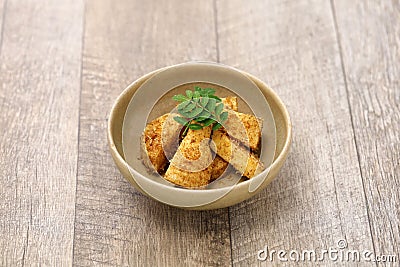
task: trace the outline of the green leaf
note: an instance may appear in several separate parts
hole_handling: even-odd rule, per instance
[[[214,112],[216,105],[216,100],[212,98],[210,98],[205,108],[209,111],[212,112]]]
[[[214,90],[216,89],[210,88],[204,88],[206,89],[202,89],[208,94],[206,95],[214,95],[216,91]]]
[[[183,117],[175,116],[173,119],[180,124],[185,125],[186,125],[188,121],[184,118]]]
[[[196,107],[196,103],[194,102],[190,102],[186,107],[182,109],[182,112],[187,113],[185,112],[190,112],[192,110]]]
[[[209,98],[207,97],[201,97],[200,102],[200,103],[204,108],[206,106],[209,100]]]
[[[210,118],[211,116],[210,112],[205,109],[197,116],[199,117]]]
[[[215,112],[218,117],[221,113],[224,107],[224,104],[223,103],[219,103],[216,107]]]
[[[180,109],[184,109],[185,107],[191,103],[191,101],[189,100],[187,100],[183,102],[178,105],[178,111]]]
[[[221,99],[215,95],[215,89],[211,88],[205,88],[203,89],[198,86],[194,86],[194,91],[186,90],[186,95],[177,95],[173,96],[173,100],[181,102],[177,107],[178,113],[182,116],[173,118],[181,124],[185,125],[184,136],[190,126],[190,129],[197,129],[214,124],[214,128],[218,129],[219,128],[218,124],[223,122],[217,123],[217,119],[218,120],[226,119],[227,114],[224,114],[223,110],[224,106],[220,103]],[[192,121],[197,122],[193,124]]]
[[[224,111],[226,112],[221,113],[220,116],[221,123],[224,123],[228,118],[228,112]]]
[[[199,107],[197,107],[191,111],[187,113],[187,117],[189,118],[193,118],[199,115],[203,110],[203,108]]]
[[[213,131],[215,131],[222,127],[223,126],[219,123],[218,123],[214,124],[214,126],[212,128]]]
[[[186,96],[185,96],[181,94],[177,94],[179,95],[175,95],[171,98],[174,100],[180,102],[186,101],[187,100]]]
[[[221,98],[218,97],[213,95],[210,95],[207,97],[215,99],[217,103],[218,102],[221,102],[222,101]]]
[[[194,119],[198,122],[203,122],[208,119],[210,118],[206,117],[200,116],[200,114]]]
[[[206,127],[216,122],[215,120],[209,118],[203,121],[202,122],[204,127]]]
[[[186,90],[186,94],[188,98],[192,98],[193,94],[194,93],[190,90]]]
[[[203,128],[203,126],[199,124],[197,124],[191,123],[193,124],[189,124],[188,127],[193,130],[198,130]]]

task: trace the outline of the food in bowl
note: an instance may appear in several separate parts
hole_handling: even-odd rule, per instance
[[[238,103],[236,95],[223,98],[217,97],[215,89],[195,86],[194,90],[186,90],[186,94],[174,95],[171,101],[178,101],[176,109],[157,118],[147,124],[143,132],[141,143],[142,158],[145,165],[149,170],[159,173],[166,180],[178,186],[186,188],[203,188],[215,180],[223,177],[227,169],[233,169],[246,179],[250,179],[260,173],[264,168],[259,158],[261,142],[261,132],[263,121],[253,115],[238,112]]]

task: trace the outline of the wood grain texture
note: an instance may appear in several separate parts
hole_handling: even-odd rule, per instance
[[[73,235],[75,202],[78,124],[81,54],[82,23],[83,9],[80,1],[59,2],[49,1],[18,1],[8,0],[5,12],[0,62],[0,126],[1,130],[0,145],[0,266],[44,265],[49,266],[67,266],[72,264]]]
[[[231,208],[231,232],[233,256],[233,264],[243,266],[257,264],[257,251],[267,246],[271,249],[326,249],[336,247],[338,239],[346,239],[351,249],[373,249],[362,182],[353,135],[351,120],[330,4],[326,2],[309,0],[295,1],[247,1],[245,6],[242,1],[218,0],[217,4],[220,62],[241,68],[259,77],[269,83],[280,95],[287,106],[292,118],[293,128],[293,144],[291,154],[279,177],[263,192],[252,199]],[[334,265],[336,263],[326,260],[324,266]]]
[[[0,54],[1,52],[1,47],[3,31],[3,19],[5,12],[5,7],[6,3],[5,0],[0,0]]]
[[[377,254],[397,254],[399,262],[400,248],[400,179],[400,136],[399,132],[400,122],[400,1],[335,1],[333,5],[337,21],[337,27],[341,46],[349,99],[355,132],[355,136],[368,205],[374,243]]]
[[[325,249],[336,246],[339,239],[346,239],[349,249],[368,250],[383,254],[400,254],[400,195],[399,191],[400,157],[400,2],[387,0],[355,1],[338,0],[324,1],[311,0],[289,1],[270,0],[140,1],[86,0],[85,9],[83,1],[34,1],[0,0],[0,266],[153,266],[280,265],[280,260],[257,262],[257,251],[266,246],[270,249]],[[130,82],[142,75],[157,68],[192,60],[219,61],[245,70],[268,82],[280,95],[290,112],[294,129],[291,154],[279,177],[260,195],[228,209],[204,212],[182,211],[153,201],[134,190],[119,173],[108,152],[106,130],[108,114],[115,99]],[[332,261],[324,261],[323,266],[334,265]],[[301,266],[315,263],[300,262]]]
[[[80,136],[74,256],[74,265],[85,266],[98,264],[106,266],[145,266],[222,265],[230,262],[230,250],[228,209],[205,212],[193,212],[180,210],[163,205],[147,198],[134,190],[132,186],[121,176],[114,164],[108,150],[106,138],[106,125],[108,113],[115,99],[130,82],[142,75],[159,67],[191,60],[216,60],[216,44],[212,1],[118,1],[118,5],[110,1],[87,1],[83,67],[83,85],[80,118]]]

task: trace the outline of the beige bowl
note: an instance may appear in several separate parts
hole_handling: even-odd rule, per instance
[[[224,196],[210,203],[200,206],[192,207],[178,206],[181,208],[196,210],[206,210],[227,207],[243,201],[253,196],[258,193],[268,185],[275,177],[286,159],[289,149],[291,141],[291,125],[288,113],[282,102],[276,94],[265,84],[257,78],[247,73],[241,72],[256,84],[267,100],[273,115],[275,121],[276,133],[276,144],[275,157],[266,178],[258,188],[252,192],[248,190],[248,181],[238,183]],[[111,110],[110,117],[108,123],[108,140],[112,156],[117,166],[126,179],[138,190],[149,197],[153,197],[142,190],[133,177],[130,171],[127,163],[124,158],[122,142],[122,131],[125,114],[128,106],[133,95],[142,84],[157,73],[167,68],[157,70],[145,75],[134,82],[119,96]],[[196,197],[196,191],[193,191],[193,197]]]

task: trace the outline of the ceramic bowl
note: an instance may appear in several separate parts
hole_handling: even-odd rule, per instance
[[[279,171],[287,157],[291,141],[291,125],[289,115],[284,105],[275,92],[270,89],[267,85],[257,78],[247,73],[220,64],[210,63],[193,63],[193,62],[160,69],[145,75],[138,79],[126,88],[117,99],[112,108],[108,123],[108,140],[111,153],[114,160],[118,168],[126,179],[138,190],[142,193],[161,202],[169,204],[180,208],[196,210],[206,210],[227,207],[236,204],[249,198],[257,194],[269,184],[275,177]],[[272,127],[275,127],[274,136],[274,155],[267,151],[265,154],[269,163],[268,171],[263,173],[258,186],[251,190],[251,180],[240,182],[232,186],[222,194],[220,189],[194,190],[189,190],[181,188],[168,187],[163,183],[152,180],[149,176],[139,170],[139,166],[132,164],[132,159],[126,158],[126,142],[123,146],[123,132],[127,132],[124,128],[124,119],[133,112],[137,111],[130,103],[135,94],[135,98],[143,88],[149,85],[149,81],[157,80],[163,79],[165,73],[170,73],[175,70],[174,76],[179,77],[180,72],[187,71],[187,68],[205,69],[206,73],[209,67],[215,77],[211,79],[218,79],[218,70],[227,71],[224,75],[231,75],[228,73],[240,72],[240,74],[252,83],[258,92],[253,91],[257,97],[264,96],[269,106],[268,111],[274,123]],[[196,199],[207,199],[208,198],[213,201],[204,201],[205,204],[193,205]],[[167,198],[172,196],[180,201],[169,202]],[[188,77],[186,74],[181,77]],[[263,115],[268,117],[269,114]],[[265,139],[273,139],[269,137]],[[267,118],[268,121],[272,120]]]

